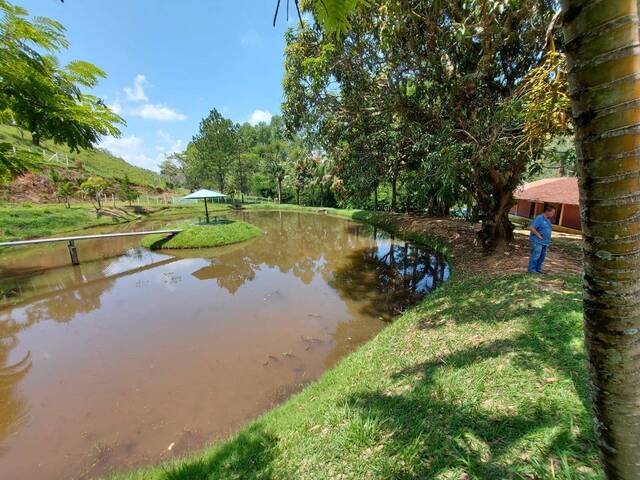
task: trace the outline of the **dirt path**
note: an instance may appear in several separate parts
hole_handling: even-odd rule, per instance
[[[455,269],[464,276],[470,275],[489,274],[495,276],[526,272],[528,263],[530,246],[527,232],[522,230],[515,231],[516,239],[514,243],[500,251],[490,255],[484,253],[477,239],[478,225],[467,222],[463,220],[435,218],[412,215],[397,215],[393,219],[403,231],[418,232],[431,236],[445,242],[455,258]],[[554,274],[579,274],[581,270],[581,262],[580,241],[576,236],[564,235],[558,235],[551,244],[545,264],[545,271]]]

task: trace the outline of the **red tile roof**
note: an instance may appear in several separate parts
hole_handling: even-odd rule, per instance
[[[527,183],[517,189],[514,193],[515,199],[520,199],[539,202],[558,203],[573,205],[579,205],[579,189],[576,177],[560,177],[540,180],[533,182]]]

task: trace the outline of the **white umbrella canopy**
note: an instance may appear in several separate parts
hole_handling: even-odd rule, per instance
[[[204,199],[205,208],[206,222],[209,223],[209,215],[208,210],[207,203],[206,199],[211,198],[219,198],[226,197],[226,195],[219,192],[209,190],[205,189],[201,189],[195,192],[194,192],[182,197],[183,200],[196,199]]]
[[[191,193],[187,195],[182,198],[184,200],[192,199],[196,199],[215,198],[226,197],[226,195],[222,193],[205,189],[201,189]]]

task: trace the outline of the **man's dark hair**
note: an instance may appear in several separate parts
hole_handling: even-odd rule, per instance
[[[549,212],[557,210],[555,209],[557,208],[552,205],[547,205],[544,210],[544,212]]]

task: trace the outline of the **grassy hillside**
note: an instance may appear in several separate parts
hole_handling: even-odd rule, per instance
[[[78,153],[72,152],[65,146],[55,144],[49,141],[42,142],[41,149],[32,145],[30,133],[8,125],[0,125],[0,140],[14,144],[18,148],[30,149],[39,153],[44,149],[47,160],[57,152],[61,158],[59,162],[54,162],[50,164],[61,169],[67,168],[66,156],[69,160],[68,168],[83,172],[88,175],[96,175],[108,179],[118,179],[128,175],[131,182],[142,186],[163,187],[164,182],[160,175],[152,171],[131,165],[122,159],[100,150],[83,150]]]

